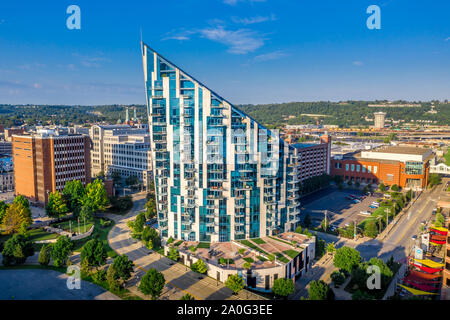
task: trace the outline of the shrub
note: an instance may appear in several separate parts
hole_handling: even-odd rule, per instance
[[[48,265],[50,261],[50,257],[51,245],[43,245],[41,248],[39,256],[38,261],[40,265],[46,266]]]
[[[191,270],[198,273],[203,274],[207,272],[207,267],[204,261],[200,259],[198,261],[193,264],[192,263]]]
[[[339,271],[335,271],[330,275],[331,279],[335,284],[335,285],[339,286],[343,284],[344,283],[346,278],[344,273]]]
[[[28,256],[32,256],[34,253],[34,249],[31,241],[29,241],[27,237],[21,234],[15,234],[5,242],[4,247],[2,252],[3,258],[3,264],[6,266],[10,265],[14,262],[16,264],[23,264],[26,260]]]
[[[101,283],[105,281],[106,281],[107,273],[105,270],[101,269],[96,272],[92,274],[92,278],[95,283]]]
[[[227,280],[225,282],[225,286],[232,290],[235,294],[237,293],[245,287],[245,284],[244,279],[237,274],[231,274],[233,275],[229,275]]]

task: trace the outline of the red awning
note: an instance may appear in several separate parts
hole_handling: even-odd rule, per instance
[[[409,273],[410,276],[414,276],[414,277],[423,279],[427,280],[431,280],[440,278],[442,277],[441,275],[437,275],[429,274],[413,270],[410,270]]]
[[[446,236],[440,235],[431,235],[431,238],[432,240],[443,241],[445,242],[446,240]]]
[[[448,232],[449,231],[439,230],[435,228],[431,227],[430,226],[430,231],[432,231],[440,234],[446,236]]]
[[[412,265],[428,273],[432,274],[443,270],[443,268],[433,268],[424,266],[414,263],[412,263]]]
[[[430,239],[430,243],[431,242],[435,244],[442,245],[446,243],[445,239],[444,241],[438,240]]]
[[[429,292],[434,292],[439,290],[439,288],[437,287],[432,286],[424,284],[418,284],[410,281],[404,280],[407,283],[417,288],[417,289]]]
[[[432,280],[425,278],[421,276],[417,276],[416,274],[410,274],[404,278],[404,280],[411,281],[419,283],[432,284],[440,284],[441,282],[441,280]],[[418,272],[416,273],[423,274],[419,272]],[[428,275],[426,274],[422,273],[425,275]]]

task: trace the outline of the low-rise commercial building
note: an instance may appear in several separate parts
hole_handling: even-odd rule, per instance
[[[165,255],[169,252],[171,248],[177,249],[182,263],[189,267],[200,259],[206,264],[208,276],[222,282],[226,281],[231,274],[238,274],[243,278],[247,287],[261,292],[270,292],[275,280],[281,278],[296,280],[310,270],[315,254],[315,238],[292,232],[286,232],[274,236],[238,241],[205,243],[179,240],[164,246]]]
[[[333,176],[339,175],[346,181],[352,181],[353,183],[370,184],[376,184],[383,183],[386,185],[397,185],[403,188],[418,190],[422,189],[427,185],[427,181],[430,168],[430,161],[435,158],[431,149],[424,148],[384,146],[372,150],[356,152],[334,157],[331,162],[331,172]]]
[[[22,195],[33,201],[41,203],[47,203],[49,192],[62,191],[67,181],[79,180],[85,185],[90,182],[91,178],[90,167],[90,144],[89,137],[75,134],[63,135],[57,135],[56,131],[48,130],[40,130],[37,134],[31,135],[13,135],[13,153],[14,169],[15,191],[15,195]]]

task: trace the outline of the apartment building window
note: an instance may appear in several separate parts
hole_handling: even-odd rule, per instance
[[[374,174],[378,173],[377,172],[377,166],[374,166],[373,171]]]
[[[355,165],[353,164],[351,164],[351,170],[353,173],[355,169]]]
[[[372,166],[368,166],[368,173],[371,173],[372,169]]]
[[[349,171],[349,164],[346,164],[345,170],[348,171]]]
[[[362,167],[362,172],[365,173],[366,171],[366,167],[364,164]]]
[[[357,165],[356,167],[356,171],[359,172],[360,172],[360,165]]]

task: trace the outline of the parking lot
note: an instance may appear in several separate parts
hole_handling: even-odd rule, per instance
[[[369,216],[359,213],[362,211],[367,211],[372,212],[375,210],[368,207],[383,195],[379,193],[375,193],[370,196],[362,194],[363,192],[356,190],[339,190],[334,187],[328,187],[330,188],[318,192],[314,194],[301,199],[302,207],[302,221],[308,213],[311,219],[313,227],[318,227],[326,215],[331,227],[338,228],[344,227],[352,222],[360,223],[363,220]],[[349,195],[364,196],[359,203],[351,199]]]

